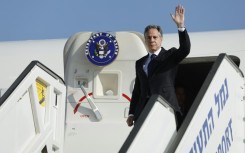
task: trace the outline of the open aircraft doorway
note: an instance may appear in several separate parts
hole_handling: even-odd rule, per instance
[[[145,153],[151,152],[158,153],[177,153],[188,152],[190,153],[203,152],[207,153],[212,152],[244,152],[244,90],[244,75],[238,67],[239,63],[239,58],[233,56],[229,57],[225,54],[221,54],[217,57],[197,58],[192,58],[184,60],[180,65],[178,75],[176,79],[185,79],[186,83],[197,91],[189,95],[195,100],[190,102],[190,107],[182,124],[179,129],[177,129],[174,115],[168,102],[159,96],[153,95],[148,102],[131,132],[119,151],[121,153],[125,152],[130,153],[138,152]],[[185,73],[188,71],[193,73]]]

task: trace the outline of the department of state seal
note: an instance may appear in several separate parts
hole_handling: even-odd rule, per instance
[[[118,43],[114,36],[108,33],[107,33],[101,32],[103,33],[96,33],[91,36],[87,42],[85,52],[85,54],[89,61],[94,64],[98,66],[104,66],[109,64],[115,60],[118,54],[119,50]]]

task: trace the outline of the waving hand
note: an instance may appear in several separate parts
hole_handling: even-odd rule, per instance
[[[185,27],[184,22],[185,9],[184,8],[182,5],[178,5],[175,10],[175,14],[171,14],[171,16],[173,20],[176,24],[178,28],[182,28]]]

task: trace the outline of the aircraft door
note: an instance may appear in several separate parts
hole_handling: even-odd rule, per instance
[[[132,83],[135,78],[135,61],[144,55],[146,51],[144,44],[139,34],[127,32],[103,33],[94,33],[86,32],[76,34],[69,39],[65,48],[64,55],[65,63],[65,80],[67,87],[67,108],[66,121],[65,144],[65,151],[70,152],[117,152],[121,146],[131,130],[126,123],[132,90]]]

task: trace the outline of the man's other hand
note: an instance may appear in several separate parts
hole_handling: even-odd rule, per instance
[[[134,123],[134,116],[130,116],[126,119],[128,120],[126,121],[129,127],[131,127]]]

